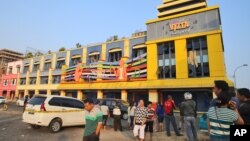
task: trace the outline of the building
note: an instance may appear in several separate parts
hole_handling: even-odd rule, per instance
[[[71,96],[79,99],[83,99],[87,97],[98,98],[118,98],[132,102],[140,99],[149,100],[153,102],[161,102],[167,98],[167,95],[172,95],[177,104],[182,101],[184,92],[187,91],[193,93],[193,97],[197,102],[197,107],[199,111],[206,111],[213,96],[212,89],[214,85],[214,80],[226,80],[232,88],[234,84],[227,79],[224,57],[224,50],[219,9],[218,6],[208,6],[205,0],[164,0],[162,5],[158,7],[158,18],[147,21],[147,32],[142,32],[134,33],[128,38],[118,39],[116,35],[105,42],[51,54],[24,60],[23,65],[24,65],[23,72],[20,76],[20,85],[17,92],[21,95],[32,95],[36,93],[49,94],[55,94],[65,96]]]
[[[6,73],[2,75],[2,79],[0,84],[0,96],[3,96],[8,99],[13,100],[15,99],[17,84],[18,78],[18,74],[19,74],[23,63],[21,62],[23,61],[17,61],[13,62],[9,62],[7,65],[7,71]]]
[[[1,83],[1,78],[2,74],[5,74],[7,69],[7,67],[6,67],[8,62],[11,62],[19,60],[24,58],[23,54],[18,52],[6,49],[0,49],[0,68],[1,66],[0,71],[0,81]]]

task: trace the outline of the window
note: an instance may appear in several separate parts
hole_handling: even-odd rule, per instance
[[[61,98],[57,98],[56,97],[52,98],[49,102],[49,105],[54,106],[61,106]]]
[[[37,96],[32,98],[28,101],[29,104],[34,105],[41,105],[46,99],[46,97]]]
[[[11,71],[13,71],[12,67],[9,67],[9,72],[7,73],[12,74],[13,72]]]
[[[23,73],[27,73],[25,72],[29,71],[29,66],[24,66]]]
[[[44,71],[48,71],[51,67],[51,62],[47,62],[49,63],[45,63],[44,66]]]
[[[15,68],[17,68],[17,73],[20,73],[20,66],[19,65]]]
[[[76,64],[81,63],[81,58],[72,58],[71,61],[71,66],[78,65]]]
[[[65,60],[59,60],[61,61],[57,61],[56,68],[57,69],[61,69],[64,64],[65,66]]]
[[[75,100],[74,101],[74,107],[79,109],[83,109],[84,105],[82,102]]]
[[[199,38],[195,38],[189,39],[187,40],[187,44],[188,62],[188,75],[190,78],[195,77],[205,77],[209,76],[209,66],[208,57],[207,42],[206,37],[197,37]]]
[[[111,62],[115,62],[120,61],[120,60],[122,56],[122,51],[119,51],[115,52],[110,52],[109,55],[108,61]]]
[[[20,81],[20,85],[26,85],[26,78],[21,78]]]
[[[4,80],[3,85],[3,86],[7,86],[8,84],[8,80]]]
[[[56,84],[60,83],[61,77],[60,75],[55,75],[54,74],[53,79],[52,83],[54,84]]]
[[[175,78],[176,76],[176,70],[175,53],[174,42],[167,42],[158,45],[158,78],[164,79],[169,78]]]
[[[40,64],[35,64],[33,70],[33,72],[37,72],[39,69]]]
[[[30,85],[35,85],[36,83],[36,77],[30,77]]]
[[[61,100],[63,108],[64,107],[74,108],[74,101],[70,99],[68,99],[62,98]]]
[[[40,79],[40,84],[48,84],[48,76],[41,76]]]
[[[17,85],[16,84],[17,79],[16,81],[16,79],[12,79],[11,84],[13,86]]]
[[[98,54],[94,55],[89,55],[89,63],[91,63],[98,62],[99,58],[100,55]]]
[[[132,58],[135,58],[140,56],[146,53],[146,51],[147,53],[146,48],[140,48],[138,49],[133,49]]]

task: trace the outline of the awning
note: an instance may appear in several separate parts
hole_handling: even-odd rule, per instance
[[[70,58],[74,58],[72,59],[76,58],[80,58],[82,56],[80,55],[74,55]]]
[[[100,55],[99,54],[101,53],[97,52],[91,52],[93,53],[89,53],[88,56]]]
[[[109,50],[109,53],[121,51],[123,50],[120,48],[117,48]]]
[[[49,60],[45,60],[45,63],[47,63],[51,62],[51,59],[47,59]]]
[[[140,44],[133,46],[133,49],[146,48],[146,45],[144,44]]]
[[[62,57],[58,58],[57,57],[57,61],[65,60],[65,58],[60,58]]]

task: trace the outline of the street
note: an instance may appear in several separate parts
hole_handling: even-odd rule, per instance
[[[81,141],[82,139],[84,128],[80,126],[81,127],[66,127],[62,129],[59,133],[52,133],[45,127],[43,127],[39,129],[32,129],[29,125],[22,122],[22,107],[17,107],[14,103],[10,103],[8,104],[9,108],[8,111],[0,111],[0,141],[55,141]],[[119,132],[115,132],[110,126],[106,131],[101,130],[101,135],[100,140],[103,141],[117,140],[122,141],[134,140],[132,130],[130,131],[125,129],[123,132],[117,131]],[[179,140],[185,140],[185,137],[176,137],[173,132],[171,137],[167,137],[164,132],[155,132],[154,135],[153,140],[156,141],[161,141],[166,140],[170,141]],[[200,140],[204,140],[204,138],[200,133]],[[123,126],[125,126],[126,122],[124,120],[123,122]],[[146,140],[149,140],[149,134],[146,138]],[[109,120],[109,125],[111,125],[110,123],[113,121]],[[2,104],[1,107],[3,106]]]

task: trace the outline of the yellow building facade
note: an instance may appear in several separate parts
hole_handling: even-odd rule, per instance
[[[197,101],[198,111],[206,111],[213,96],[212,91],[215,80],[226,80],[232,88],[234,84],[227,79],[224,56],[224,50],[219,9],[219,7],[215,6],[207,7],[206,1],[178,0],[164,0],[162,5],[158,7],[158,18],[147,21],[147,31],[134,33],[131,37],[119,39],[115,36],[107,40],[107,42],[99,43],[68,50],[61,52],[57,52],[34,58],[24,60],[23,71],[19,77],[19,83],[17,92],[21,98],[23,95],[44,94],[51,94],[75,97],[79,99],[83,99],[87,97],[98,98],[117,98],[132,102],[136,102],[140,99],[144,99],[145,101],[160,102],[164,101],[168,95],[172,95],[177,104],[182,101],[184,92],[192,92],[195,101]]]

